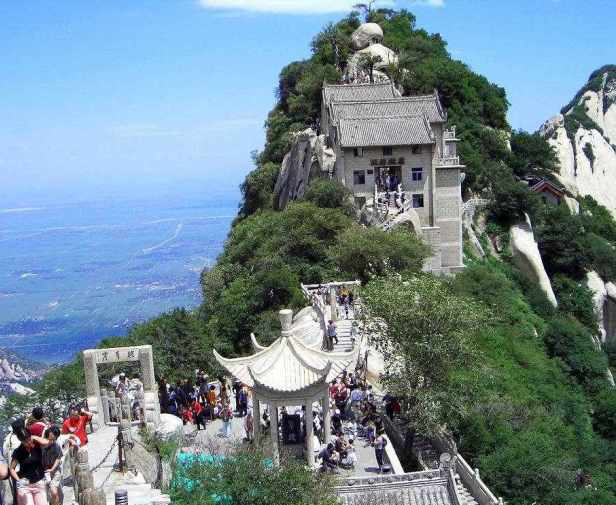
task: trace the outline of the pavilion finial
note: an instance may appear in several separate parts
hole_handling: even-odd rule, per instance
[[[292,310],[288,309],[284,309],[279,311],[279,316],[282,328],[282,337],[288,337],[292,335],[291,326],[292,326],[293,314]]]

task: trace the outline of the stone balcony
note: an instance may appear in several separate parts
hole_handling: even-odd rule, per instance
[[[441,157],[437,158],[436,167],[455,167],[462,166],[460,162],[460,157],[458,156],[450,156],[448,157]]]
[[[443,139],[446,141],[455,141],[460,140],[456,138],[456,130],[455,126],[449,130],[445,130],[443,133]]]

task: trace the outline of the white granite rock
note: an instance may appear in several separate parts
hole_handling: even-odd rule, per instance
[[[160,415],[160,424],[156,428],[155,435],[162,440],[168,440],[176,436],[181,435],[183,428],[183,422],[179,417],[169,414],[164,413]]]
[[[351,37],[353,45],[358,50],[362,49],[373,43],[380,42],[383,40],[384,35],[380,26],[375,23],[364,23],[357,28],[353,33]]]
[[[533,234],[532,227],[529,217],[526,214],[526,221],[513,225],[510,230],[511,246],[514,262],[523,273],[539,286],[553,306],[557,307],[557,301],[551,286],[550,280],[545,270],[539,250]]]
[[[576,105],[584,105],[587,115],[602,131],[580,127],[575,133],[573,141],[569,138],[564,126],[564,116],[560,114],[545,122],[539,130],[540,134],[544,136],[555,150],[560,163],[560,172],[557,176],[561,183],[574,195],[584,196],[589,195],[606,207],[616,216],[616,157],[616,79],[608,80],[605,72],[602,86],[598,91],[588,90],[580,97]],[[567,205],[575,212],[575,206],[567,199]],[[587,155],[592,149],[592,156]]]

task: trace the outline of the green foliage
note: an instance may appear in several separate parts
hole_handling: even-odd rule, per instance
[[[607,368],[607,357],[593,346],[592,334],[580,322],[569,316],[557,316],[551,320],[546,330],[544,337],[548,351],[551,355],[562,359],[566,370],[582,386],[591,393],[595,393],[607,386],[606,372]]]
[[[429,248],[413,233],[402,228],[398,228],[388,232],[375,228],[367,228],[356,225],[349,228],[338,235],[336,243],[330,250],[330,255],[344,278],[358,279],[364,282],[390,273],[408,271],[418,272],[429,254]]]
[[[528,185],[516,179],[511,173],[507,167],[494,166],[490,176],[490,186],[491,192],[490,196],[489,211],[493,219],[502,224],[510,224],[524,219],[525,214],[534,214],[539,206],[540,200],[537,194],[529,190]]]
[[[261,448],[241,448],[210,463],[197,461],[185,466],[177,465],[171,492],[171,500],[178,505],[269,505],[274,504],[297,505],[336,505],[337,499],[333,490],[333,480],[314,472],[294,458],[288,458],[280,466],[273,468],[267,462],[268,456]]]
[[[580,206],[580,215],[584,228],[590,232],[602,237],[612,243],[616,243],[616,222],[608,209],[601,205],[589,195],[583,197],[579,200]]]
[[[281,167],[277,164],[269,162],[258,166],[257,168],[249,173],[240,187],[243,200],[239,212],[239,217],[245,217],[254,213],[259,209],[273,209],[273,190]]]
[[[522,177],[529,175],[533,175],[541,177],[552,177],[559,169],[559,162],[554,148],[542,137],[537,133],[530,134],[521,130],[512,132],[510,141],[511,147],[511,155],[508,161],[508,164],[517,176]]]
[[[327,178],[318,178],[311,181],[304,195],[304,199],[321,208],[340,208],[347,216],[352,216],[356,213],[352,202],[352,194],[350,190],[336,180]]]
[[[467,298],[455,294],[440,280],[434,276],[421,275],[383,278],[372,281],[361,290],[362,304],[362,321],[372,344],[382,353],[386,366],[381,378],[382,383],[390,393],[402,400],[403,415],[410,419],[413,426],[423,433],[437,433],[443,425],[454,426],[468,413],[474,393],[474,379],[481,375],[480,359],[471,337],[486,322],[486,313],[479,305]],[[475,377],[460,380],[461,372],[470,369],[475,370]]]
[[[581,279],[584,275],[586,269],[585,238],[585,230],[580,216],[572,214],[566,205],[545,205],[535,216],[535,238],[538,242],[538,246],[547,272],[550,276],[561,273],[577,280]]]
[[[593,425],[596,431],[609,440],[616,440],[616,392],[612,388],[604,387],[601,391],[595,398],[593,417]]]
[[[474,344],[481,349],[486,373],[481,375],[477,390],[481,393],[472,412],[455,431],[459,449],[472,465],[480,468],[482,477],[497,495],[501,495],[510,505],[581,503],[612,503],[614,499],[613,453],[592,429],[591,407],[577,382],[567,378],[572,371],[584,377],[584,386],[594,386],[594,379],[605,385],[605,367],[601,371],[600,356],[592,347],[590,336],[583,326],[570,318],[560,316],[546,329],[546,322],[532,311],[521,292],[505,274],[510,268],[494,260],[473,264],[451,281],[454,291],[488,305],[493,316],[474,336]],[[597,489],[576,489],[575,476],[579,467],[592,477]],[[541,337],[545,332],[554,358],[549,357]]]
[[[598,335],[598,319],[595,310],[593,300],[593,293],[588,287],[585,281],[576,281],[563,275],[557,274],[552,280],[552,286],[558,301],[559,310],[574,317],[593,333]]]
[[[582,149],[583,151],[590,163],[591,169],[594,173],[594,165],[595,157],[593,149],[591,144],[590,143],[586,143],[583,147]]]

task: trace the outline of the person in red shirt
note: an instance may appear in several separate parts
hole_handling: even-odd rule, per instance
[[[35,407],[33,410],[31,415],[26,423],[26,426],[31,434],[35,436],[42,437],[44,432],[48,427],[48,424],[44,420],[44,413],[42,407]]]
[[[80,441],[80,446],[83,447],[88,443],[88,439],[86,431],[86,424],[93,418],[93,414],[83,409],[79,409],[76,407],[71,407],[69,411],[69,418],[64,421],[62,428],[62,434],[72,434],[78,437]]]

